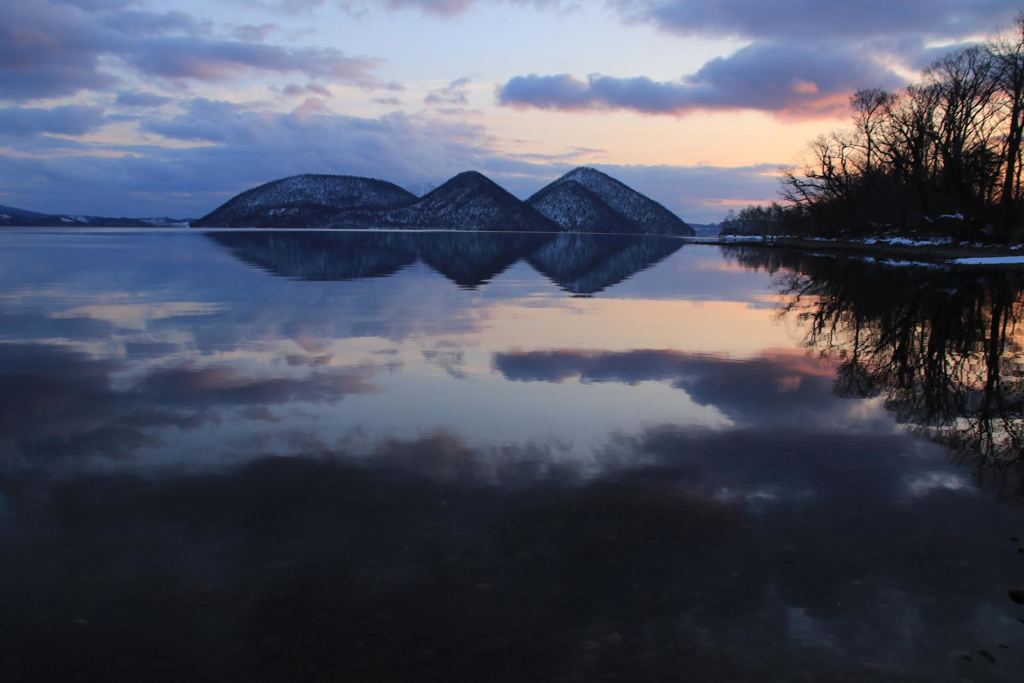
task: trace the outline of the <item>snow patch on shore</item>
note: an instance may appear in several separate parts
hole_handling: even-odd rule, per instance
[[[997,265],[1024,264],[1024,256],[992,256],[988,257],[968,257],[955,259],[949,262],[958,265]]]
[[[916,247],[929,246],[945,246],[952,243],[953,239],[949,237],[945,237],[928,239],[919,239],[917,240],[905,237],[880,237],[882,238],[874,237],[861,240],[854,240],[866,245],[883,244],[897,246],[912,246]]]
[[[869,263],[875,264],[886,267],[910,267],[934,269],[940,269],[945,267],[944,265],[925,261],[916,261],[897,259],[877,259],[873,257],[864,257],[859,260]]]

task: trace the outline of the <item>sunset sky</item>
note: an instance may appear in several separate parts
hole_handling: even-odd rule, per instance
[[[595,165],[657,199],[691,223],[717,221],[731,208],[776,197],[778,169],[797,163],[808,139],[846,123],[848,94],[861,87],[900,87],[945,50],[984,39],[1010,24],[1020,4],[1006,0],[860,0],[828,3],[817,0],[665,0],[659,1],[455,0],[0,0],[0,203],[40,211],[114,215],[195,217],[206,213],[234,193],[274,178],[310,171],[383,177],[420,194],[462,170],[478,169],[523,198],[575,165]]]

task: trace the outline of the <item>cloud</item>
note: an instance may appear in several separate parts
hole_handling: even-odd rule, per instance
[[[479,127],[392,114],[376,118],[353,117],[302,107],[286,113],[269,113],[261,109],[221,101],[198,98],[187,103],[185,113],[169,120],[143,123],[144,129],[175,139],[220,142],[223,148],[198,153],[212,161],[215,157],[243,155],[251,161],[272,151],[280,155],[260,165],[272,174],[285,175],[294,168],[296,173],[324,168],[345,169],[357,174],[376,176],[388,173],[388,177],[409,178],[432,177],[434,173],[454,173],[475,165],[488,140]],[[445,169],[424,176],[423,168]]]
[[[765,111],[792,118],[807,118],[833,115],[846,110],[848,95],[862,87],[892,88],[903,84],[903,79],[867,55],[834,47],[756,43],[727,56],[710,60],[696,72],[677,81],[657,81],[644,77],[623,78],[594,74],[584,81],[567,74],[516,76],[498,89],[498,100],[503,105],[567,111],[621,109],[647,114],[665,114],[680,115],[699,110],[728,110],[749,109]]]
[[[423,13],[443,17],[451,17],[462,13],[475,6],[487,4],[500,4],[495,0],[342,0],[339,4],[353,14],[361,14],[374,7],[381,8],[389,11],[412,10],[417,10]],[[565,2],[561,0],[500,0],[501,3],[536,7],[541,8],[560,8],[574,4]]]
[[[460,108],[465,107],[468,103],[466,88],[470,82],[469,77],[464,77],[452,81],[445,87],[429,91],[424,99],[424,103],[447,108]]]
[[[0,99],[17,100],[70,95],[83,90],[108,90],[120,81],[109,69],[127,66],[139,75],[177,80],[219,81],[256,72],[273,73],[302,73],[317,79],[369,85],[378,61],[368,57],[350,56],[335,48],[293,47],[264,42],[273,25],[235,27],[228,38],[217,35],[211,22],[202,21],[182,11],[157,12],[132,9],[120,3],[87,3],[65,4],[55,0],[25,0],[5,9],[5,21],[0,24]]]
[[[258,24],[260,25],[247,24],[239,25],[234,28],[232,32],[236,39],[246,42],[263,42],[272,34],[281,29],[277,24],[269,23]]]
[[[378,63],[375,59],[345,56],[340,50],[311,48],[293,49],[259,43],[249,43],[238,41],[213,41],[188,38],[165,37],[141,42],[123,57],[143,73],[174,79],[191,79],[209,81],[225,80],[249,71],[292,73],[297,72],[324,79],[349,82],[368,82],[372,80],[370,72]]]
[[[846,42],[855,39],[905,35],[952,38],[966,37],[979,32],[988,32],[1008,25],[1019,10],[1019,3],[1012,0],[904,0],[896,3],[889,0],[859,0],[825,4],[816,0],[785,0],[769,3],[758,0],[719,0],[715,2],[694,0],[609,0],[610,4],[628,21],[650,23],[665,30],[686,35],[705,35],[736,36],[775,40],[779,39],[818,40],[834,37]]]
[[[0,99],[19,99],[68,95],[83,89],[107,89],[117,81],[114,77],[100,70],[99,57],[109,46],[108,37],[90,16],[79,9],[42,1],[28,0],[4,6],[4,20],[0,22]]]
[[[0,136],[29,136],[46,133],[76,136],[85,134],[104,125],[107,121],[103,108],[74,105],[66,105],[49,108],[36,108],[16,107],[0,108]]]
[[[121,91],[117,95],[115,100],[116,104],[125,107],[151,108],[165,105],[175,101],[173,98],[152,93],[139,91]]]
[[[281,92],[285,95],[292,97],[313,95],[317,95],[321,97],[329,98],[333,96],[331,92],[325,86],[315,83],[311,83],[304,85],[300,85],[292,83],[285,86]]]
[[[265,10],[279,12],[291,15],[307,13],[325,4],[326,0],[232,0],[236,3],[246,5]]]
[[[121,34],[132,36],[160,36],[171,34],[197,35],[208,32],[212,29],[207,22],[201,22],[191,15],[181,11],[158,12],[129,9],[123,9],[119,11],[108,13],[103,16],[105,26]]]
[[[384,0],[383,4],[390,9],[403,9],[414,8],[429,13],[448,16],[456,14],[464,11],[474,4],[474,0]]]

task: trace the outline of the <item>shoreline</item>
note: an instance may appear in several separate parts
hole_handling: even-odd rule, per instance
[[[937,265],[994,265],[1024,267],[1024,245],[1014,247],[1004,245],[915,240],[899,237],[876,237],[854,240],[790,237],[730,236],[726,237],[706,237],[686,238],[689,243],[723,246],[737,246],[788,249],[813,252],[827,252],[868,256],[909,257]],[[964,262],[959,259],[992,259],[992,261]],[[1009,261],[1005,259],[1019,259],[1019,261]]]
[[[783,236],[697,236],[645,233],[601,233],[564,231],[462,230],[420,228],[341,229],[337,228],[200,228],[176,226],[61,226],[3,226],[12,230],[78,232],[172,232],[193,233],[282,232],[349,233],[380,232],[409,233],[446,233],[556,235],[570,234],[584,236],[653,237],[679,240],[687,244],[724,247],[735,246],[801,251],[813,255],[856,256],[886,265],[959,266],[975,266],[1024,267],[1024,245],[1006,245],[954,242],[943,239],[919,240],[898,236],[861,238],[853,240]]]

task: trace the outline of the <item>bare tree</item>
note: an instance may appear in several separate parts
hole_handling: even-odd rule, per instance
[[[999,126],[998,113],[993,103],[998,84],[996,64],[990,52],[985,48],[974,46],[947,56],[939,60],[929,68],[927,75],[930,82],[938,90],[938,151],[941,156],[944,187],[958,204],[973,204],[983,200],[997,173],[992,167],[991,141]]]
[[[909,185],[920,205],[920,209],[925,216],[931,213],[929,188],[937,175],[938,160],[934,143],[938,135],[935,126],[935,115],[938,105],[939,90],[932,86],[911,85],[889,104],[887,111],[886,125],[882,131],[881,153],[897,180]]]
[[[809,148],[811,158],[800,175],[792,172],[786,174],[787,198],[799,204],[812,204],[820,200],[829,201],[846,200],[850,198],[860,165],[856,158],[859,146],[854,136],[845,131],[837,131],[827,136],[820,136],[810,143]]]
[[[853,126],[812,141],[804,167],[784,174],[781,194],[790,207],[785,222],[791,226],[804,222],[804,230],[864,232],[890,226],[955,234],[966,239],[975,239],[995,228],[1004,241],[1024,234],[1024,186],[1024,13],[1020,14],[1010,35],[985,46],[974,46],[948,54],[926,69],[924,81],[894,93],[878,89],[863,89],[852,95]],[[945,214],[960,214],[966,220],[941,219]]]
[[[1024,12],[1017,17],[1012,36],[995,42],[990,49],[996,60],[998,86],[1005,98],[1009,108],[1006,137],[1003,153],[1003,176],[1001,192],[1002,224],[1004,231],[1011,231],[1016,225],[1016,202],[1020,195],[1020,167],[1022,134],[1024,134]]]
[[[851,104],[855,112],[854,117],[856,130],[862,140],[865,158],[864,173],[870,175],[874,169],[873,165],[879,130],[887,117],[887,111],[895,99],[894,95],[887,91],[879,89],[864,89],[856,92],[851,99]]]

